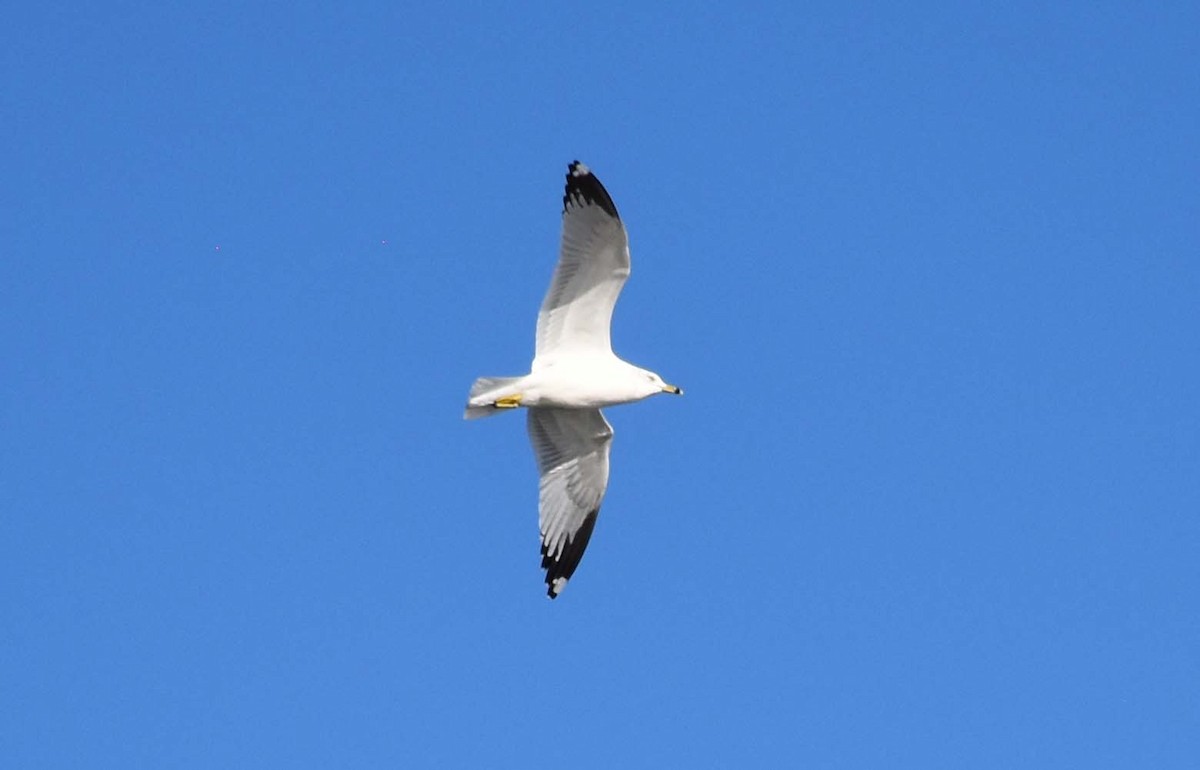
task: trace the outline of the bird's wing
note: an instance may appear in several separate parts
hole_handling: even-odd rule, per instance
[[[538,317],[534,368],[550,363],[557,355],[566,352],[594,352],[611,353],[610,326],[613,308],[630,271],[630,259],[626,232],[611,198],[601,183],[584,164],[574,161],[568,168],[564,197],[563,221],[559,261]]]
[[[561,592],[579,564],[590,538],[607,485],[609,473],[609,453],[613,434],[612,429],[598,409],[587,410],[544,408],[529,408],[527,425],[540,473],[539,496],[539,521],[542,540],[542,566],[545,570],[549,597],[554,598]]]

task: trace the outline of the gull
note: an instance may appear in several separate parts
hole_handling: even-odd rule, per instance
[[[576,570],[593,531],[609,478],[609,455],[613,432],[600,408],[641,400],[660,393],[683,394],[680,388],[666,383],[657,373],[627,363],[612,352],[609,329],[614,306],[631,269],[627,233],[609,193],[586,165],[575,160],[567,167],[559,261],[537,318],[535,354],[529,374],[517,377],[480,377],[470,388],[464,419],[476,419],[519,408],[527,409],[527,428],[539,469],[539,516],[542,561],[549,598],[556,599]]]

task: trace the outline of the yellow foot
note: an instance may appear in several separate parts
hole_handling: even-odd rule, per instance
[[[497,408],[514,408],[519,407],[523,398],[523,394],[516,394],[496,400],[493,405]]]

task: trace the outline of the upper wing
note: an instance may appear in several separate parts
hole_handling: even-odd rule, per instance
[[[545,570],[549,596],[554,599],[563,589],[578,565],[589,541],[608,482],[612,429],[599,410],[529,408],[527,426],[539,468],[539,521],[542,540],[542,566]]]
[[[566,178],[560,258],[538,317],[534,368],[546,363],[563,350],[611,352],[610,326],[613,307],[630,271],[630,260],[626,232],[611,198],[599,181],[584,164],[577,161],[570,164]]]

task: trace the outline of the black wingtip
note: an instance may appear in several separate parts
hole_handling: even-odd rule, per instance
[[[568,167],[563,203],[564,215],[572,204],[577,205],[598,205],[612,217],[619,219],[619,214],[610,196],[604,187],[587,166],[578,160],[574,160]]]
[[[542,557],[541,567],[546,570],[545,581],[549,598],[554,599],[577,569],[594,529],[599,508],[589,513],[573,537],[569,537],[562,551],[556,559],[549,555],[547,546],[544,542],[541,549]]]

